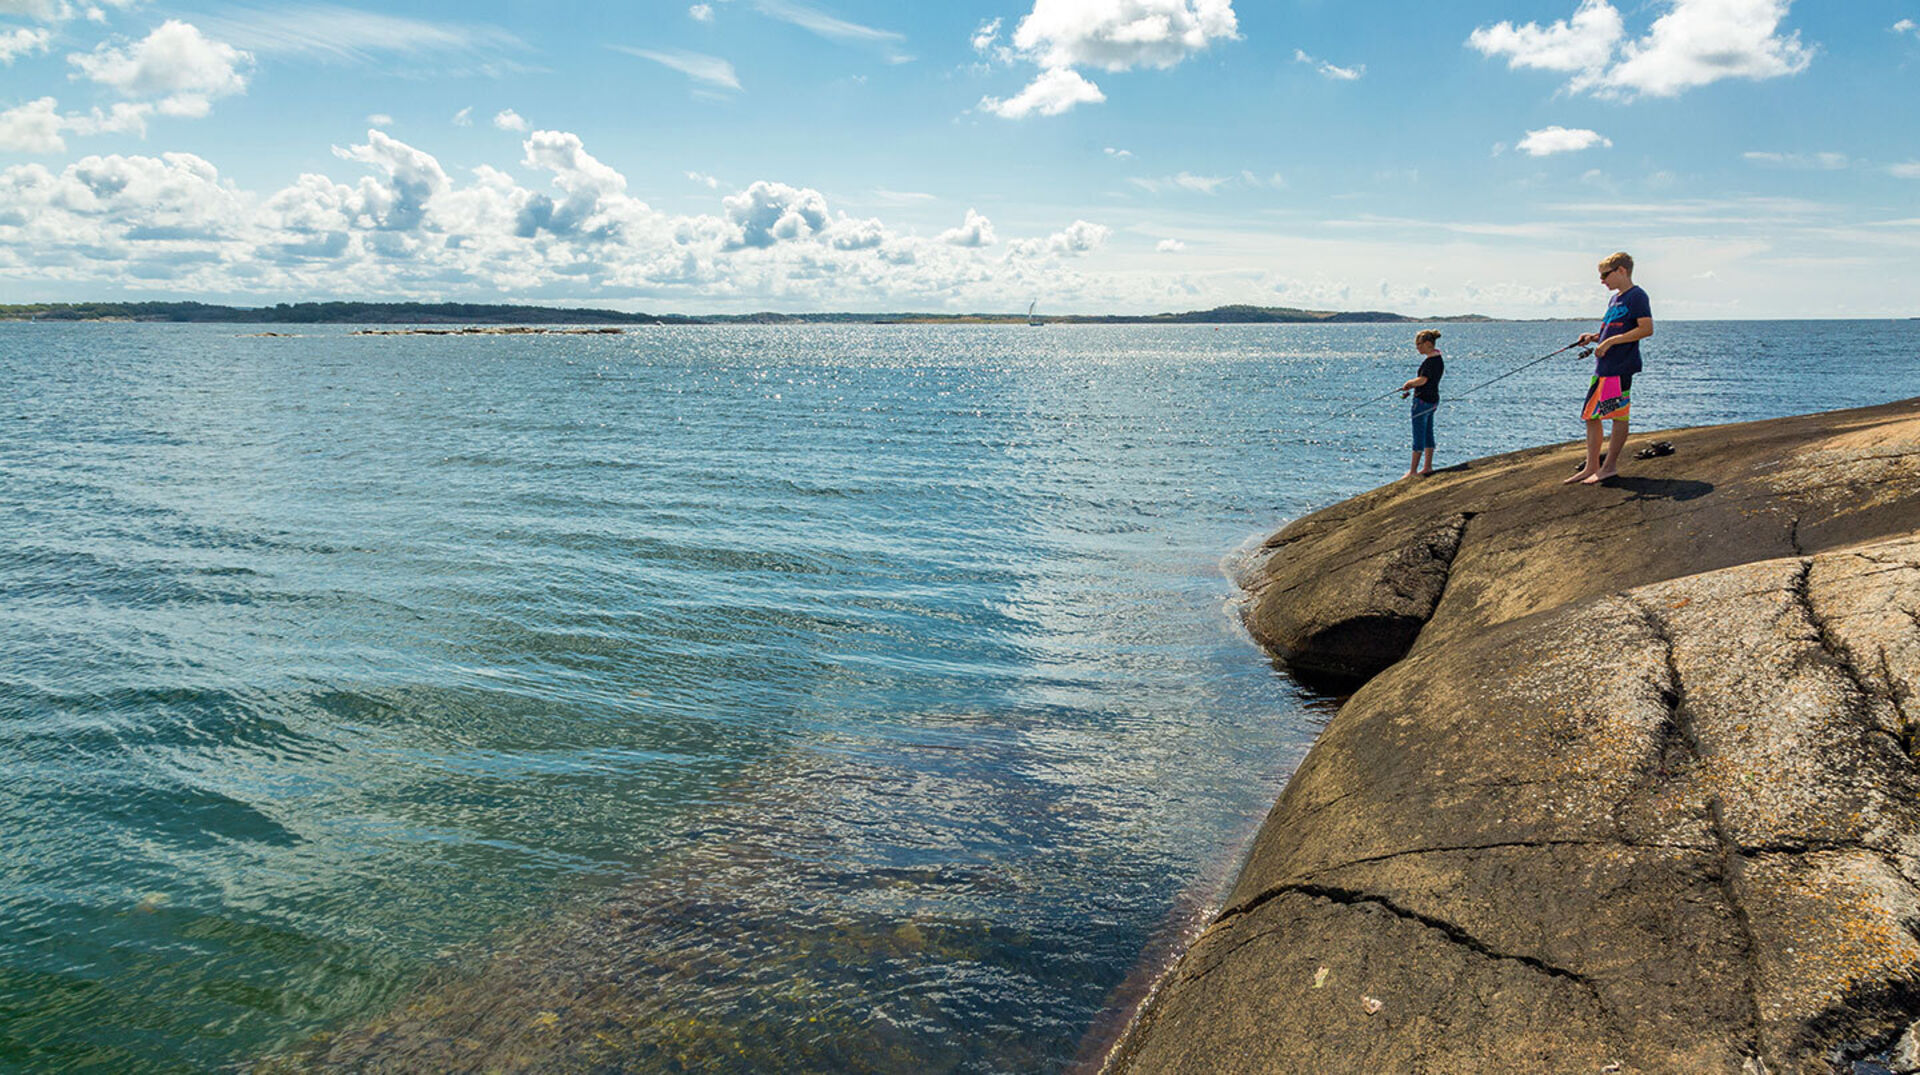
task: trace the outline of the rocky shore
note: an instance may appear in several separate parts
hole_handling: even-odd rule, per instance
[[[1271,812],[1225,908],[1164,978],[1106,1065],[1110,1072],[1703,1072],[1765,1074],[1920,1070],[1920,408],[1914,399],[1867,409],[1662,433],[1674,454],[1629,464],[1604,487],[1563,486],[1580,450],[1566,444],[1475,462],[1375,491],[1297,521],[1266,542],[1244,583],[1252,634],[1302,675],[1353,689]]]

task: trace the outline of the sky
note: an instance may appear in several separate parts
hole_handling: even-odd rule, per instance
[[[332,299],[541,303],[664,313],[858,311],[1148,313],[1232,304],[1529,318],[1594,316],[1605,299],[1593,265],[1614,249],[1632,252],[1659,319],[1920,316],[1920,0],[1375,0],[984,0],[906,5],[876,0],[708,0],[698,3],[285,4],[220,0],[0,0],[0,302],[185,299],[248,305]]]

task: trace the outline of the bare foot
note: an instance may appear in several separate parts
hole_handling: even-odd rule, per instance
[[[1402,475],[1400,480],[1406,480],[1415,477],[1417,472],[1411,469]]]
[[[1612,471],[1602,470],[1582,479],[1582,484],[1597,484],[1610,478],[1617,476],[1618,471]]]
[[[1584,469],[1563,480],[1563,484],[1586,483],[1590,483],[1595,480],[1595,472]]]
[[[1435,472],[1430,469],[1426,469],[1416,472],[1421,476],[1430,476]]]

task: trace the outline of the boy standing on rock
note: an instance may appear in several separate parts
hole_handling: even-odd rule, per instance
[[[1587,433],[1587,455],[1584,467],[1564,483],[1596,484],[1617,474],[1628,436],[1630,392],[1633,375],[1642,369],[1639,341],[1654,334],[1649,300],[1646,292],[1632,282],[1633,260],[1625,251],[1606,256],[1598,265],[1600,282],[1614,291],[1599,332],[1582,334],[1579,343],[1594,344],[1595,370],[1582,411]],[[1612,420],[1612,433],[1603,462],[1602,420]]]

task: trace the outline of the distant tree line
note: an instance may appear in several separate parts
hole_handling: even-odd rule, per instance
[[[874,323],[1025,323],[1023,314],[831,313],[796,314],[770,313],[696,316],[631,313],[602,309],[503,304],[428,303],[307,302],[257,307],[237,307],[194,302],[88,302],[0,305],[0,319],[55,321],[123,320],[165,322],[300,324],[572,324],[576,325]],[[1230,304],[1209,310],[1148,315],[1061,315],[1042,318],[1049,323],[1090,324],[1193,323],[1224,324],[1275,323],[1411,322],[1420,320],[1482,321],[1491,319],[1473,315],[1420,319],[1379,311],[1336,312]]]

